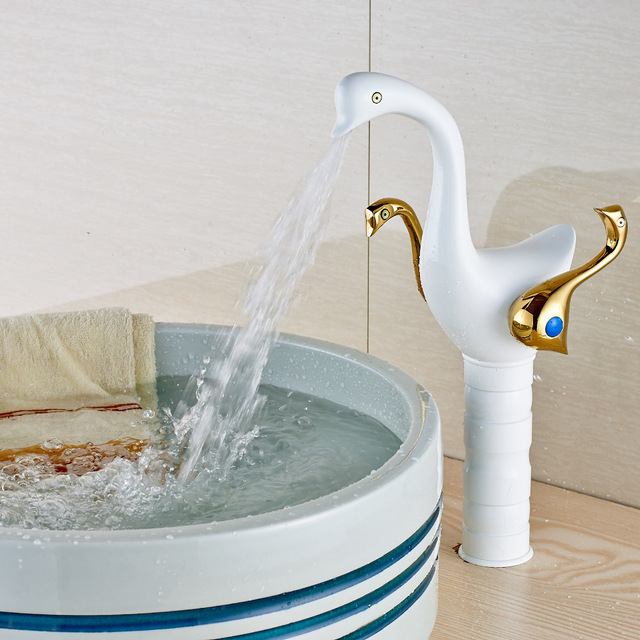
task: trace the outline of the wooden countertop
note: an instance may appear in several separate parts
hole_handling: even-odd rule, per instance
[[[531,542],[535,556],[526,564],[504,569],[482,568],[463,562],[454,549],[461,540],[463,464],[445,457],[443,528],[440,547],[439,614],[430,640],[607,640],[640,639],[640,510],[540,483],[533,482],[531,504]]]

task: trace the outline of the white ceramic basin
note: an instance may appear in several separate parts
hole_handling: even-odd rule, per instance
[[[343,347],[304,338],[284,336],[274,345],[262,381],[327,398],[373,416],[394,432],[403,442],[398,452],[375,473],[334,493],[287,509],[223,522],[157,529],[106,531],[33,531],[0,528],[0,638],[52,640],[104,637],[110,640],[135,639],[225,639],[262,640],[296,637],[327,640],[364,638],[422,640],[429,636],[437,610],[437,571],[442,485],[442,459],[439,415],[432,397],[406,374],[377,359]],[[157,375],[189,375],[194,362],[186,356],[210,351],[229,328],[194,325],[158,324],[156,333]]]

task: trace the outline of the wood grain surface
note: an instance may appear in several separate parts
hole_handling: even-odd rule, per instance
[[[440,553],[439,612],[432,640],[618,640],[640,638],[640,510],[539,483],[533,483],[532,491],[531,542],[534,549],[534,557],[525,565],[502,569],[482,568],[463,562],[453,548],[459,543],[462,514],[462,463],[445,458],[445,487],[443,525]]]

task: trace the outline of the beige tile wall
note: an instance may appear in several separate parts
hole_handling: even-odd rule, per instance
[[[285,5],[274,0],[251,4],[173,1],[100,3],[63,0],[57,3],[6,3],[0,6],[0,206],[4,222],[0,315],[120,304],[151,313],[159,320],[242,323],[240,300],[251,276],[257,250],[297,184],[325,152],[334,117],[333,90],[342,75],[371,68],[404,77],[435,94],[456,116],[466,145],[471,229],[477,246],[508,245],[557,222],[571,222],[579,234],[576,264],[594,256],[603,242],[602,226],[590,207],[619,201],[630,216],[630,241],[619,261],[576,292],[572,309],[569,357],[541,353],[536,362],[533,465],[534,477],[638,506],[640,431],[634,409],[639,374],[638,243],[632,230],[640,209],[638,15],[631,3],[482,3],[403,0],[350,3],[304,1]],[[280,328],[366,349],[409,371],[433,392],[442,411],[446,453],[461,457],[462,371],[459,354],[444,338],[414,288],[408,242],[402,228],[386,228],[369,245],[364,237],[362,211],[368,200],[391,194],[409,200],[424,218],[430,187],[430,152],[424,132],[413,122],[390,118],[372,125],[370,150],[366,127],[353,133],[328,220],[328,239],[301,288],[299,301]]]
[[[300,181],[314,167],[329,145],[334,118],[333,91],[338,78],[368,64],[368,6],[342,7],[338,13],[333,3],[298,3],[287,7],[274,0],[255,4],[214,2],[91,2],[64,0],[54,4],[4,3],[0,8],[0,122],[2,155],[0,200],[5,226],[0,312],[3,316],[35,310],[84,307],[89,304],[124,304],[154,313],[160,320],[235,322],[242,318],[235,301],[243,294],[257,250]],[[366,138],[353,143],[343,171],[348,180],[335,195],[334,216],[327,223],[330,240],[359,236],[346,253],[331,252],[322,262],[326,271],[320,287],[348,272],[345,290],[330,293],[339,308],[353,304],[353,330],[343,335],[341,326],[315,331],[365,347],[366,303],[366,240],[360,236],[361,220],[347,213],[366,199]],[[350,282],[361,283],[355,294]],[[321,314],[314,301],[308,308]]]

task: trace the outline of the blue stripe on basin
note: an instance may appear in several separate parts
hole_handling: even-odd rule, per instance
[[[367,580],[391,566],[408,554],[431,532],[439,518],[442,506],[442,497],[438,505],[427,521],[410,537],[392,551],[360,568],[324,582],[287,593],[249,601],[189,610],[132,614],[64,615],[0,612],[0,628],[27,631],[86,633],[137,631],[188,627],[218,623],[280,611],[328,596]],[[346,613],[342,611],[346,607],[367,607],[399,587],[417,572],[428,560],[439,540],[438,535],[424,553],[407,569],[398,576],[372,593],[342,607],[296,624],[310,623],[317,618],[334,614],[335,618],[322,624],[326,624],[357,612],[353,609]],[[250,634],[230,637],[251,640],[261,640],[286,638],[292,635],[261,635]],[[286,633],[282,627],[256,634],[266,634],[280,630]]]
[[[414,591],[406,598],[397,605],[382,616],[372,621],[354,632],[340,638],[337,640],[366,640],[374,635],[397,619],[409,609],[425,592],[431,583],[435,574],[438,563],[437,558],[436,561],[427,575]]]
[[[224,640],[283,640],[319,629],[361,612],[381,601],[410,580],[426,563],[440,539],[436,538],[425,552],[408,568],[396,577],[381,587],[364,596],[337,608],[312,617],[270,629],[243,634],[225,637]],[[370,637],[389,624],[407,610],[424,592],[431,582],[435,574],[437,563],[437,559],[430,571],[417,588],[403,601],[384,615],[346,636],[343,636],[337,640],[363,640]]]

